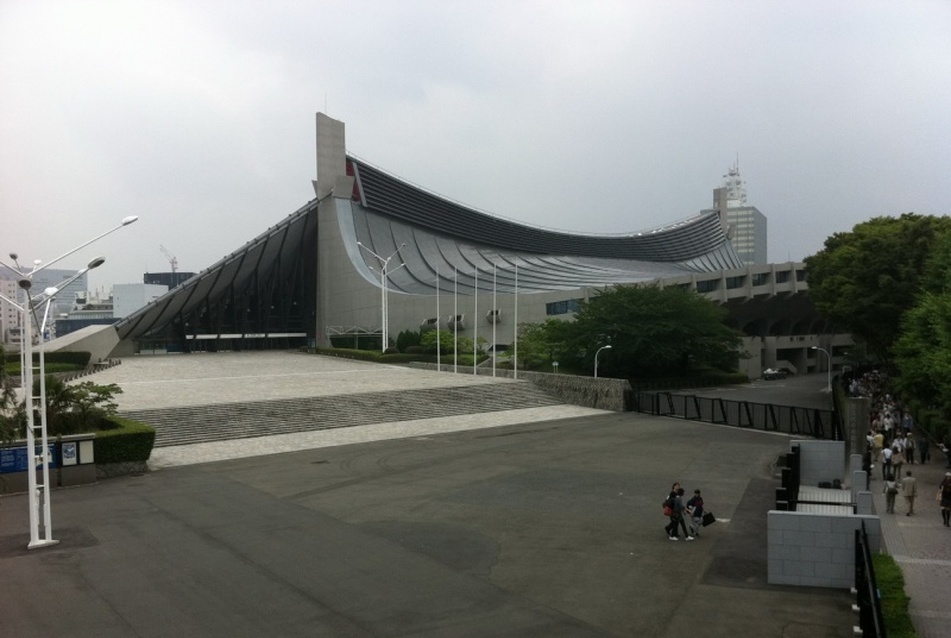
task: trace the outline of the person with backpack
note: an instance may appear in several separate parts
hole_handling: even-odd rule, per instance
[[[689,534],[684,519],[685,506],[682,497],[684,493],[684,489],[675,482],[674,487],[664,504],[664,513],[669,516],[670,522],[665,528],[668,538],[673,541],[679,540],[678,533],[678,524],[683,530],[686,540],[690,541],[695,540],[693,536]]]

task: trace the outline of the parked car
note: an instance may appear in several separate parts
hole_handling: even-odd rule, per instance
[[[783,379],[787,378],[788,374],[788,370],[784,368],[774,369],[768,368],[763,371],[762,378],[765,380],[770,380]]]

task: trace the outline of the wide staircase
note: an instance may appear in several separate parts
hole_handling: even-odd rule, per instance
[[[215,404],[185,407],[122,411],[120,415],[149,424],[156,429],[155,447],[170,446],[283,434],[379,423],[434,418],[559,405],[563,402],[549,395],[529,382],[520,382],[396,391],[250,402]]]

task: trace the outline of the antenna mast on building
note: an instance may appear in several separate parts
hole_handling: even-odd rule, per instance
[[[727,189],[728,208],[746,207],[746,199],[747,195],[745,183],[740,176],[738,156],[736,162],[730,169],[727,174],[723,175],[723,182],[722,186]]]
[[[168,260],[170,265],[171,271],[173,273],[177,272],[178,266],[177,258],[170,254],[168,250],[163,246],[165,245],[160,245],[160,250],[165,256]]]

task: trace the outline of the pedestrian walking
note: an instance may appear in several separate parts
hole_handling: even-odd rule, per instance
[[[670,512],[669,516],[670,522],[665,528],[669,539],[673,541],[679,540],[678,533],[678,526],[682,528],[686,541],[693,541],[694,537],[689,534],[684,519],[685,509],[685,505],[682,498],[684,494],[684,489],[678,485],[676,490],[672,491],[666,504]]]
[[[944,527],[951,527],[951,503],[951,472],[947,472],[945,476],[938,494],[939,501]]]
[[[916,442],[910,430],[905,436],[904,449],[904,457],[906,462],[910,464],[915,464],[915,456]]]
[[[917,447],[918,447],[920,462],[921,464],[925,464],[929,459],[929,454],[930,442],[926,434],[924,434],[919,438]]]
[[[944,476],[944,480],[941,483],[941,487],[938,491],[938,502],[941,506],[941,519],[944,523],[944,527],[951,527],[951,499],[951,472],[947,472]]]
[[[687,501],[686,506],[687,511],[692,518],[694,535],[698,537],[703,524],[704,504],[700,489],[695,489],[692,497]]]
[[[906,516],[910,516],[914,514],[914,504],[917,493],[917,481],[912,475],[912,471],[907,469],[905,477],[901,483],[901,487],[907,506]]]
[[[899,485],[894,475],[888,474],[885,479],[883,486],[883,493],[886,498],[886,513],[894,513],[894,510],[896,497],[899,491]]]

